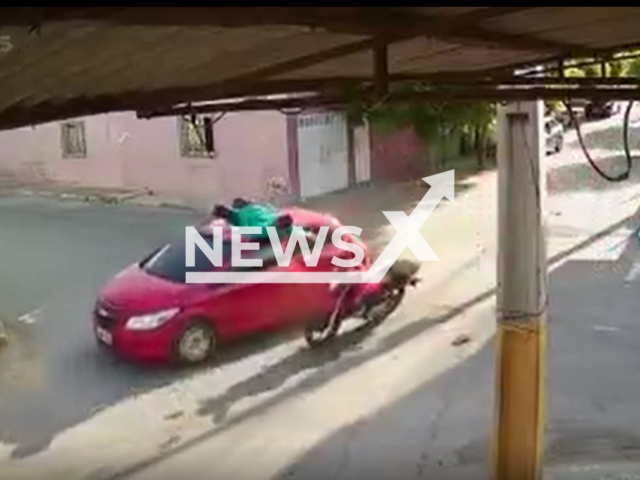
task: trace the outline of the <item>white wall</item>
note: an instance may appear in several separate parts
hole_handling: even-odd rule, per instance
[[[329,112],[303,114],[297,117],[297,127],[298,166],[300,185],[300,196],[305,198],[323,194],[348,187],[348,145],[346,116],[341,113]]]

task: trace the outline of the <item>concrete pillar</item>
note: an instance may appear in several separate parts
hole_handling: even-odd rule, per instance
[[[545,376],[547,279],[545,238],[543,228],[544,197],[546,189],[546,176],[543,167],[545,153],[543,120],[544,108],[542,101],[513,103],[498,107],[498,117],[499,233],[497,319],[498,323],[497,342],[496,403],[494,442],[494,479],[499,480],[538,480],[542,477],[543,439],[545,420]]]

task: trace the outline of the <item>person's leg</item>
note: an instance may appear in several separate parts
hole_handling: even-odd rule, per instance
[[[230,215],[231,212],[229,208],[223,205],[219,204],[215,205],[212,212],[212,216],[215,218],[221,218],[228,219]]]
[[[237,198],[232,201],[232,208],[235,209],[240,209],[245,207],[251,204],[252,202],[240,197]]]

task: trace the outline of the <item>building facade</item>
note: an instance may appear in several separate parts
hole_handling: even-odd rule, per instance
[[[364,182],[401,180],[417,174],[410,161],[421,154],[418,146],[408,135],[400,133],[385,137],[372,133],[367,125],[351,128],[343,113],[322,111],[288,115],[271,111],[231,113],[197,118],[164,117],[147,120],[138,119],[134,113],[115,113],[0,132],[0,174],[13,176],[26,183],[53,183],[75,186],[146,191],[171,198],[204,201],[227,201],[238,196],[268,199],[279,188],[280,194],[306,198],[342,189]]]

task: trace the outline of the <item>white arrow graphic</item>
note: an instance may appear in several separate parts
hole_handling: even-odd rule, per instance
[[[402,211],[383,212],[397,232],[391,241],[383,251],[367,273],[370,281],[376,283],[382,280],[387,272],[403,251],[405,247],[409,247],[419,261],[440,261],[433,250],[420,233],[420,229],[442,199],[444,197],[454,202],[454,185],[455,179],[454,170],[441,173],[421,179],[431,186],[429,190],[420,201],[409,217]]]
[[[408,217],[404,211],[391,211],[383,212],[387,218],[396,230],[396,234],[368,271],[342,272],[282,272],[278,271],[266,272],[186,272],[186,283],[377,283],[381,281],[405,248],[409,247],[419,261],[439,261],[438,257],[420,233],[420,229],[443,198],[454,201],[454,185],[455,181],[454,170],[422,178],[431,187]]]

